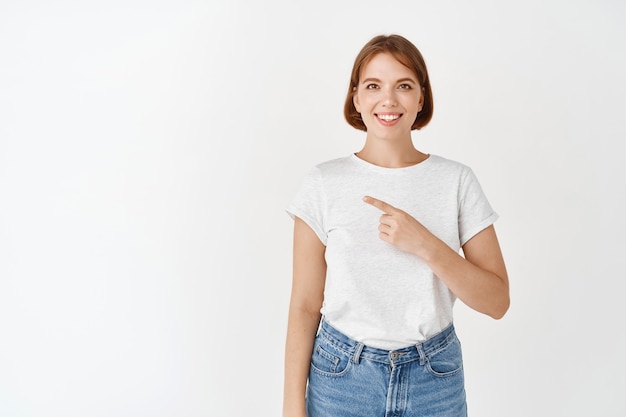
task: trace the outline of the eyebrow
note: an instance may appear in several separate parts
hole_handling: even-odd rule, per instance
[[[396,83],[411,82],[415,84],[419,84],[418,83],[415,79],[411,78],[403,78],[398,80],[397,79]],[[380,83],[381,81],[380,79],[376,78],[367,78],[362,81],[361,84],[364,84],[368,82],[376,82]]]

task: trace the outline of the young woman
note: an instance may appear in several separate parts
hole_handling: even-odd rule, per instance
[[[358,153],[319,164],[309,172],[287,212],[294,218],[293,277],[285,356],[284,417],[304,417],[463,416],[467,415],[461,349],[453,327],[453,305],[457,297],[475,310],[497,319],[503,316],[509,307],[509,289],[507,273],[493,224],[497,218],[472,171],[466,166],[439,156],[422,153],[413,146],[411,131],[426,126],[432,117],[433,100],[426,66],[419,50],[404,37],[376,36],[362,48],[354,63],[344,111],[348,124],[366,132],[365,144]]]

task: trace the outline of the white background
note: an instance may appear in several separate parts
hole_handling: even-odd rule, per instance
[[[624,266],[624,98],[626,94],[625,3],[616,0],[434,1],[192,1],[188,0],[40,1],[0,0],[0,417],[279,416],[281,411],[283,351],[291,273],[291,221],[284,211],[306,171],[314,164],[359,150],[365,136],[342,121],[342,105],[353,60],[363,44],[379,33],[400,33],[416,43],[426,58],[434,89],[435,111],[431,124],[413,136],[418,149],[464,162],[474,169],[500,218],[496,225],[511,279],[512,307],[503,320],[497,322],[456,304],[457,329],[464,346],[468,400],[472,416],[626,416],[626,369],[623,294]]]

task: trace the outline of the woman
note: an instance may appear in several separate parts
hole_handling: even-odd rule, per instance
[[[475,310],[497,319],[502,317],[509,307],[509,289],[507,273],[493,224],[497,218],[472,171],[463,164],[418,151],[413,145],[411,132],[428,124],[433,113],[433,100],[426,66],[418,49],[404,37],[376,36],[362,48],[354,63],[343,114],[350,125],[366,132],[365,144],[358,153],[319,164],[310,171],[287,212],[294,218],[293,277],[285,357],[284,417],[448,416],[467,416],[460,344],[454,331],[452,311],[456,297]]]

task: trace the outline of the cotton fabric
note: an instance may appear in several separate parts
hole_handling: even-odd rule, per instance
[[[390,350],[413,346],[430,338],[447,328],[453,321],[452,309],[456,298],[420,257],[402,251],[379,238],[378,225],[382,212],[362,200],[363,196],[368,195],[382,200],[410,214],[455,251],[459,251],[466,242],[482,230],[494,223],[498,217],[490,205],[473,171],[466,165],[432,154],[424,162],[404,168],[387,168],[376,166],[352,155],[318,164],[308,172],[287,211],[293,217],[298,217],[307,223],[326,247],[327,272],[322,313],[327,323],[350,338],[371,347]]]
[[[315,340],[308,385],[306,403],[308,417],[466,417],[467,413],[461,347],[452,323],[440,333],[421,343],[402,349],[390,351],[366,346],[346,336],[324,321]]]

